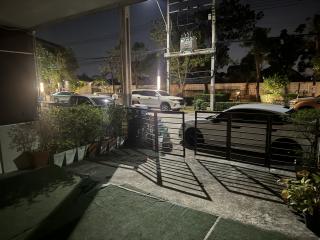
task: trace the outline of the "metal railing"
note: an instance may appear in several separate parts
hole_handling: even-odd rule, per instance
[[[129,111],[129,130],[129,141],[141,147],[148,148],[152,148],[156,152],[180,156],[185,156],[185,147],[181,144],[184,139],[184,132],[183,128],[184,126],[185,112],[180,112],[148,110],[134,108],[130,108]],[[182,135],[179,133],[182,132]]]
[[[243,112],[219,112],[195,111],[194,132],[195,143],[193,147],[196,155],[200,155],[208,157],[215,157],[258,165],[286,170],[294,170],[297,165],[303,165],[307,164],[316,166],[318,155],[319,122],[295,124],[284,119],[281,119],[279,115]],[[310,124],[314,124],[314,128],[310,128]]]

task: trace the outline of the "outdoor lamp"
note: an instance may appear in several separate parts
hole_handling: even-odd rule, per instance
[[[159,74],[157,77],[157,90],[160,90],[161,88],[161,79]]]
[[[39,85],[40,91],[42,94],[44,91],[44,83],[42,82],[40,82],[40,87]]]

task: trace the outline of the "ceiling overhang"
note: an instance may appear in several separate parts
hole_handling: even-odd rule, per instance
[[[85,15],[107,9],[115,8],[144,1],[146,0],[0,0],[0,25],[3,25],[25,29],[33,29],[39,26],[51,23],[62,21],[67,19]]]

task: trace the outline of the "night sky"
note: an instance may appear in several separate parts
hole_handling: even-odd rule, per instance
[[[100,62],[94,62],[87,58],[101,57],[105,56],[106,50],[114,48],[117,44],[119,39],[120,19],[119,9],[113,9],[59,23],[54,25],[46,26],[37,30],[38,37],[73,49],[80,66],[78,73],[80,74],[85,73],[89,76],[98,75]],[[306,18],[311,17],[315,14],[320,14],[320,0],[242,0],[243,3],[247,3],[251,5],[253,9],[264,11],[264,18],[258,22],[258,26],[271,28],[270,35],[274,36],[278,35],[282,29],[286,28],[291,32],[300,24],[306,22]],[[149,37],[149,32],[153,20],[161,17],[160,13],[155,0],[148,0],[148,1],[137,4],[131,6],[131,40],[133,44],[135,41],[144,42],[149,50],[157,48]],[[240,47],[237,43],[231,46],[230,56],[235,60],[239,60],[245,55],[248,50]],[[159,0],[161,7],[166,15],[166,0]]]

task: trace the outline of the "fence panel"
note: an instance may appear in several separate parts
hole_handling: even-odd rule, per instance
[[[315,129],[319,129],[319,123],[309,123],[300,126],[286,120],[279,115],[270,113],[264,113],[254,110],[237,110],[239,111],[221,112],[196,111],[195,116],[193,136],[190,133],[192,127],[187,127],[186,134],[186,145],[192,145],[190,138],[194,138],[194,143],[195,154],[209,157],[214,157],[257,165],[285,170],[295,170],[297,165],[316,164],[316,159],[318,156],[318,135]],[[311,128],[310,124],[317,124]]]

